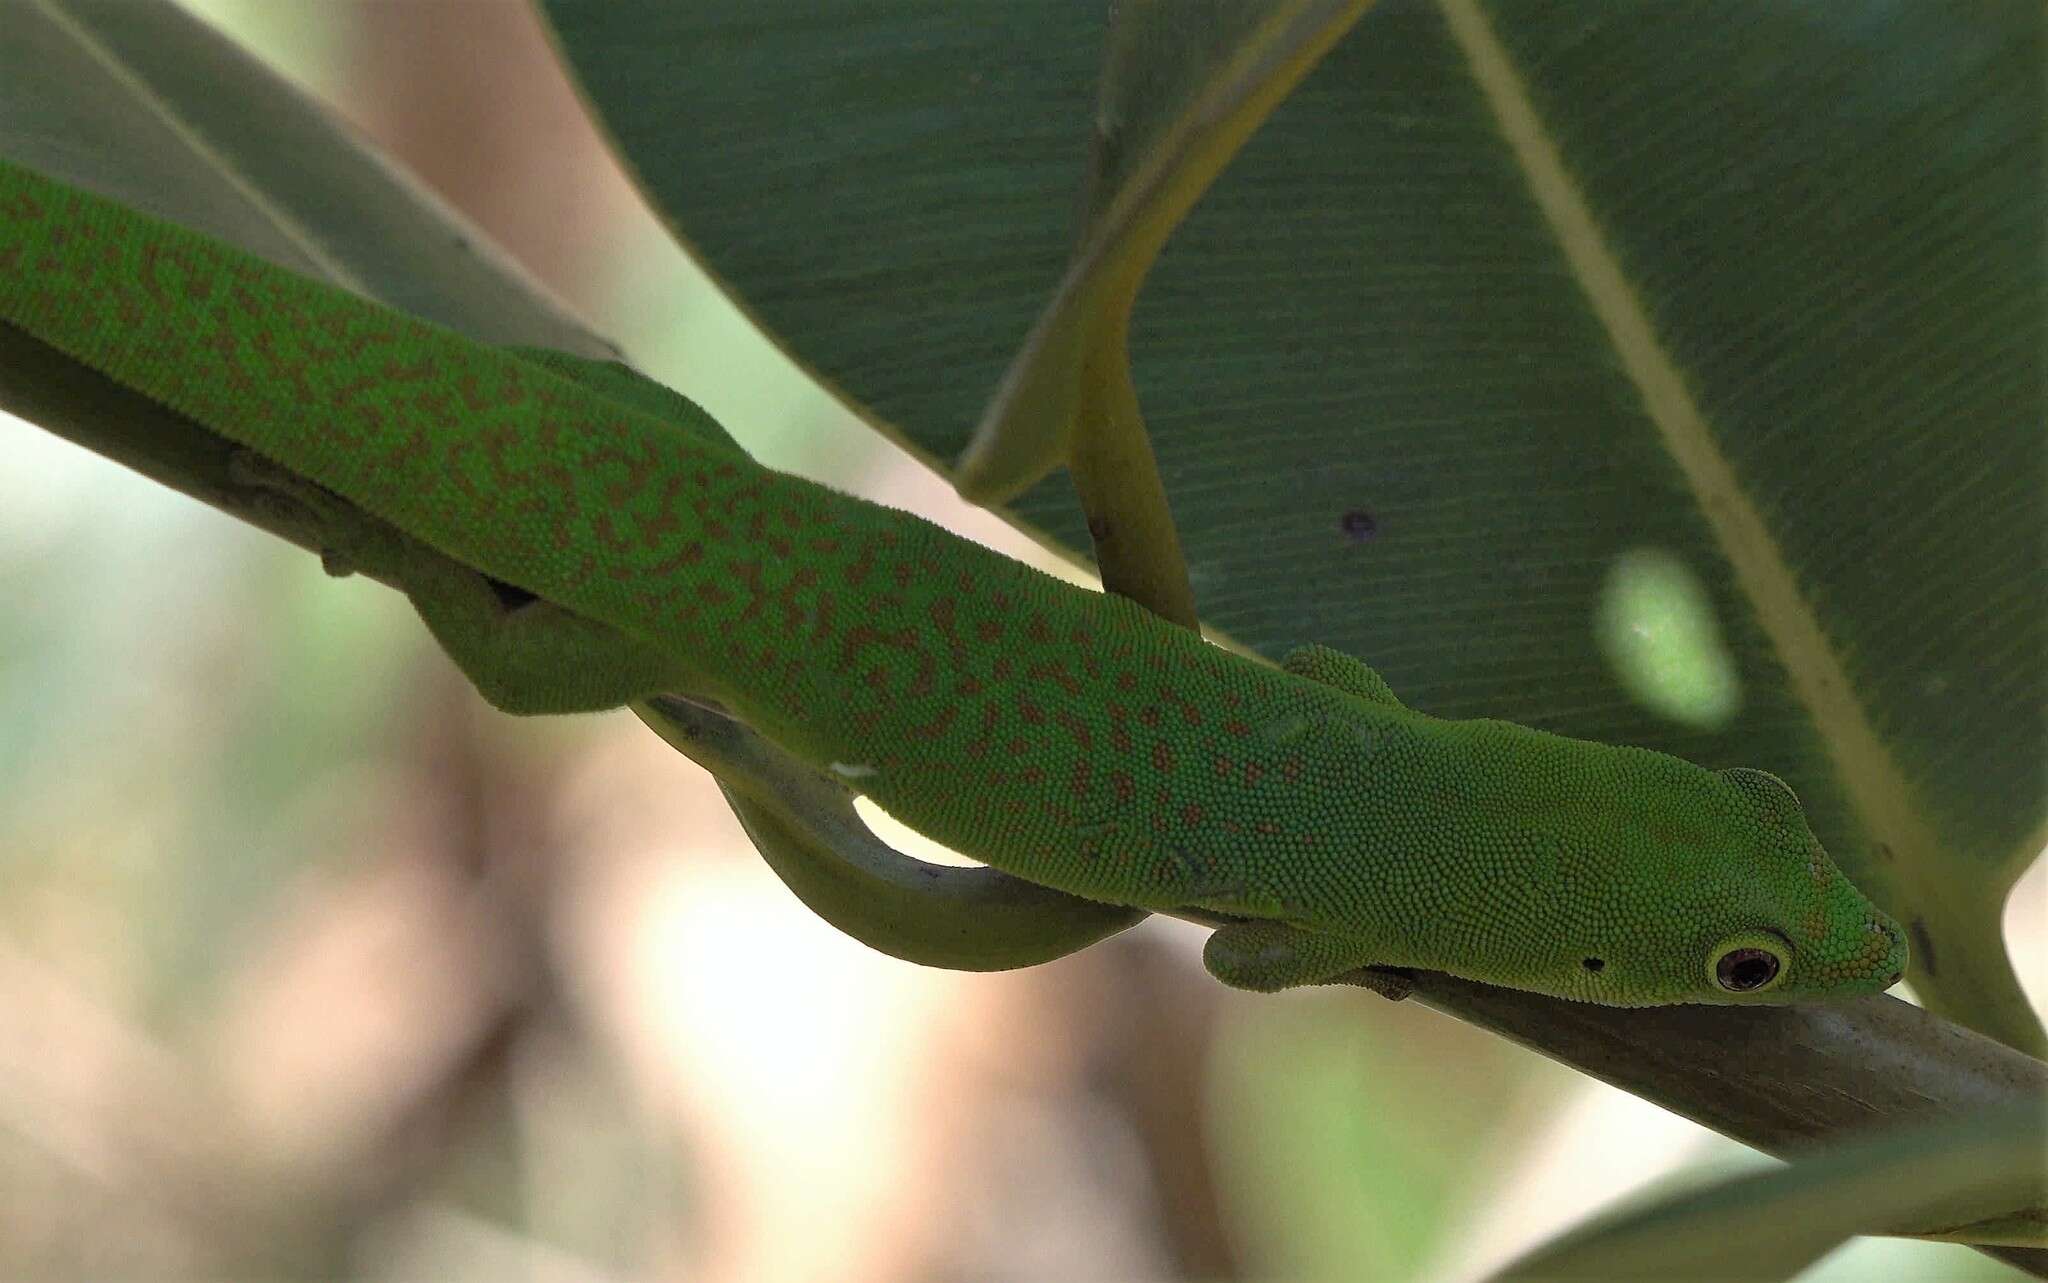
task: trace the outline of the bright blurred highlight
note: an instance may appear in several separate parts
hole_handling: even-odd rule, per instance
[[[1624,688],[1643,706],[1686,726],[1710,730],[1725,724],[1740,710],[1740,679],[1720,633],[1711,601],[1698,576],[1673,554],[1657,549],[1635,549],[1621,555],[1609,566],[1595,621],[1599,644]]]

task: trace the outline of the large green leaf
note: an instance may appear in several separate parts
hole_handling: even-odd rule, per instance
[[[1169,244],[1139,303],[1131,342],[1136,376],[1204,618],[1266,654],[1312,637],[1369,657],[1408,701],[1445,716],[1491,715],[1785,774],[1845,867],[1913,927],[1916,985],[1935,1005],[2021,1046],[2044,1045],[1996,937],[2003,894],[2043,842],[2048,569],[2038,531],[2043,380],[2042,9],[1913,0],[1813,6],[1441,2],[1375,8],[1245,148]],[[841,3],[782,7],[548,0],[562,46],[624,154],[691,244],[796,355],[931,458],[953,458],[1065,268],[1091,119],[1158,118],[1157,102],[1090,102],[1104,35],[1095,4]],[[1084,547],[1071,489],[1056,477],[1017,501],[1020,518]],[[1708,661],[1662,677],[1641,643],[1662,627]],[[1189,77],[1120,75],[1112,93],[1185,93]]]

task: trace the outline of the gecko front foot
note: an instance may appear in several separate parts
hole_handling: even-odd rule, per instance
[[[692,688],[699,680],[689,667],[661,649],[490,577],[424,543],[322,487],[252,451],[240,451],[229,462],[230,477],[249,491],[279,525],[320,552],[327,573],[339,576],[362,573],[403,590],[441,646],[492,706],[513,714],[555,714],[610,709],[655,691]]]
[[[1264,993],[1302,985],[1324,983],[1371,964],[1370,950],[1340,936],[1302,929],[1277,921],[1261,920],[1223,926],[1213,933],[1204,949],[1204,965],[1216,978],[1230,986]]]
[[[247,490],[250,499],[265,515],[319,552],[325,572],[335,577],[386,572],[402,562],[393,543],[396,535],[387,525],[338,495],[254,451],[236,450],[226,463],[230,480]]]

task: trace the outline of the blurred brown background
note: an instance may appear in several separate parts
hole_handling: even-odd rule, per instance
[[[1025,973],[970,977],[920,969],[865,951],[808,915],[755,857],[705,778],[626,716],[518,722],[485,709],[393,593],[323,576],[314,561],[17,422],[0,429],[0,1107],[0,1277],[846,1280],[1469,1278],[1625,1191],[1757,1161],[1734,1145],[1449,1020],[1356,993],[1230,994],[1201,974],[1196,930],[1155,922],[1071,959]],[[702,402],[767,461],[930,514],[1021,557],[1044,554],[875,442],[746,324],[682,257],[605,153],[522,0],[211,0],[193,4],[349,118],[463,208],[653,372]],[[1809,1278],[1995,1279],[2000,1268],[1963,1250],[1879,1241],[1838,1252]],[[2022,974],[2042,975],[2039,868],[2014,903]]]

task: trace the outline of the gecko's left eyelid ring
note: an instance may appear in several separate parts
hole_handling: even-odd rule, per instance
[[[1780,940],[1768,933],[1751,932],[1723,941],[1714,951],[1709,967],[1714,983],[1725,992],[1748,995],[1766,992],[1778,984],[1786,972],[1785,955],[1788,951]]]

